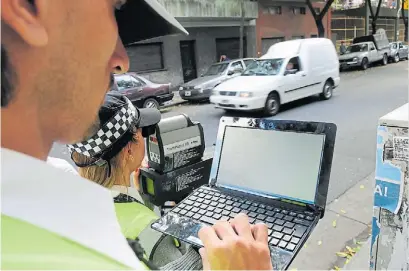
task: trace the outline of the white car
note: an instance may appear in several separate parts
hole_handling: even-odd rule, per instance
[[[268,50],[267,54],[248,66],[246,70],[239,76],[225,82],[215,87],[209,101],[219,108],[230,110],[239,110],[244,111],[263,110],[265,114],[272,116],[279,112],[280,105],[310,96],[320,94],[323,99],[330,99],[333,93],[333,89],[338,86],[340,82],[339,71],[339,63],[336,50],[331,40],[323,38],[310,38],[312,39],[295,40],[287,41],[275,44]]]

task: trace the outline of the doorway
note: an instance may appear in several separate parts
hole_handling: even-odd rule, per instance
[[[181,58],[184,82],[187,82],[197,78],[197,72],[195,55],[195,41],[180,41],[180,46]]]

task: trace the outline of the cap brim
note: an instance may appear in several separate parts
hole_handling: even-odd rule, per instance
[[[141,128],[142,128],[155,125],[159,123],[161,119],[161,114],[159,110],[151,108],[147,108],[143,109],[139,109],[140,115],[141,113],[140,121],[138,127]]]
[[[155,0],[128,0],[124,6],[119,10],[116,11],[116,18],[121,39],[124,45],[129,45],[136,42],[156,37],[180,33],[188,35],[188,33],[178,21],[173,16],[168,13],[164,7]]]

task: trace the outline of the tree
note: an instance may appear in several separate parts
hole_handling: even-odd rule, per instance
[[[371,2],[371,0],[366,0],[366,4],[369,6],[369,10],[372,18],[371,27],[372,25],[372,34],[376,34],[376,24],[380,10],[381,4],[382,4],[382,0],[378,0],[377,8],[376,10],[376,14],[374,14]]]
[[[324,25],[322,21],[324,17],[333,3],[335,1],[333,0],[327,0],[323,9],[317,14],[317,13],[312,4],[312,0],[306,0],[306,3],[309,9],[312,14],[316,24],[318,31],[318,36],[321,37],[325,37],[325,29]]]
[[[405,8],[405,2],[409,0],[402,0],[402,4],[401,9],[402,17],[404,24],[405,28],[404,39],[405,42],[408,42],[408,18],[409,17],[405,16],[405,11],[404,6]],[[408,11],[409,13],[409,10]]]

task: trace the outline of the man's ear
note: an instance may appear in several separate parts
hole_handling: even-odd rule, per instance
[[[44,19],[47,13],[48,3],[49,0],[1,0],[1,15],[2,23],[6,24],[23,40],[28,44],[32,46],[45,46],[48,42],[48,35],[47,30],[44,24]]]

